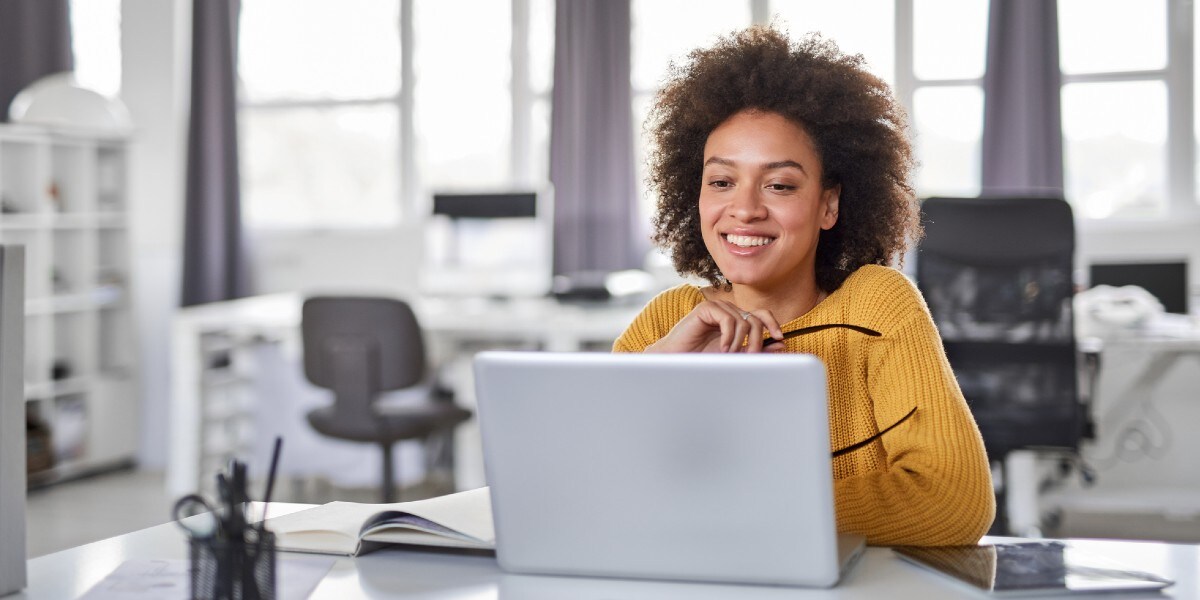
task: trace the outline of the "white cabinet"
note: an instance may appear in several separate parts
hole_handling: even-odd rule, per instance
[[[53,466],[30,472],[31,486],[131,461],[136,450],[138,403],[135,376],[135,341],[130,302],[130,243],[126,215],[129,154],[125,137],[23,125],[0,125],[0,244],[22,244],[26,250],[26,299],[25,390],[27,414],[49,426]]]

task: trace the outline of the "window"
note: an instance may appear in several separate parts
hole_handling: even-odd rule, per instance
[[[553,3],[548,0],[472,3],[468,9],[459,3],[430,0],[349,0],[333,3],[311,0],[243,0],[241,12],[239,60],[241,145],[244,218],[254,228],[348,228],[396,226],[404,216],[424,213],[431,190],[538,187],[548,179],[544,161],[530,160],[529,155],[548,155],[548,66],[552,57]],[[537,59],[529,49],[537,45]]]
[[[696,48],[713,44],[721,36],[751,24],[751,6],[749,2],[732,2],[727,0],[632,0],[631,65],[634,137],[636,149],[635,170],[639,192],[641,221],[648,224],[653,213],[656,200],[646,186],[646,161],[650,140],[645,137],[643,129],[654,96],[666,75],[671,62],[685,60],[687,53]]]
[[[121,84],[121,50],[120,46],[121,6],[120,0],[71,0],[70,8],[71,31],[76,80],[83,87],[111,97],[119,95]]]
[[[899,56],[897,93],[910,111],[910,117],[915,137],[915,150],[919,163],[916,175],[916,189],[919,196],[970,196],[979,194],[983,113],[982,78],[984,74],[988,7],[986,0],[912,0],[897,5],[912,11],[897,19],[898,47],[911,48],[911,55]]]
[[[1060,67],[1063,75],[1062,102],[1065,188],[1067,197],[1083,216],[1091,218],[1127,217],[1131,218],[1166,217],[1171,193],[1168,187],[1169,76],[1167,0],[1059,0]]]
[[[690,3],[655,0],[635,0],[633,6],[633,61],[634,119],[640,133],[648,108],[670,58],[680,59],[691,49],[712,43],[717,37],[754,22],[773,23],[796,37],[815,31],[836,42],[844,52],[863,54],[868,69],[889,83],[909,111],[920,165],[915,178],[919,195],[974,195],[979,191],[983,104],[982,84],[986,34],[987,0],[849,0],[835,3],[807,0]],[[653,211],[654,198],[644,189],[641,210],[648,220]],[[642,140],[637,157],[640,181],[644,180],[646,140]],[[661,35],[666,31],[684,30],[687,35]]]

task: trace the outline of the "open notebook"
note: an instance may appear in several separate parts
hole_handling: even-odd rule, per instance
[[[482,550],[494,550],[494,535],[489,490],[485,487],[464,492],[424,500],[386,504],[367,504],[347,502],[334,502],[291,514],[267,519],[267,527],[276,534],[278,550],[352,556],[359,555],[389,544],[404,544]]]

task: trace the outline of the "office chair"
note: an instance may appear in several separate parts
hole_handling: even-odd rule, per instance
[[[1093,371],[1087,395],[1080,395],[1072,309],[1075,231],[1071,208],[1062,198],[929,198],[922,207],[926,233],[917,258],[917,285],[926,299],[956,377],[981,432],[989,459],[1000,464],[1002,474],[1005,456],[1017,449],[1055,448],[1077,459],[1081,439],[1094,437],[1090,416],[1090,398],[1094,383],[1095,356],[1087,364]],[[996,527],[1001,532],[1007,529],[1006,514],[999,512]],[[1005,484],[998,493],[998,505],[1003,508]],[[1085,480],[1091,473],[1083,467]]]
[[[381,392],[413,387],[423,383],[426,373],[425,350],[420,328],[410,305],[397,299],[362,297],[316,297],[305,300],[302,311],[302,331],[305,376],[314,385],[334,390],[334,405],[311,410],[306,417],[314,429],[323,435],[341,439],[379,444],[383,452],[382,499],[387,504],[395,499],[392,447],[397,441],[411,439],[427,441],[435,434],[449,435],[453,428],[470,417],[471,412],[456,405],[450,391],[435,389],[426,402],[415,406],[382,406],[375,402]]]

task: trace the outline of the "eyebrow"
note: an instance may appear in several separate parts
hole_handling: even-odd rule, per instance
[[[789,167],[797,169],[806,174],[808,173],[801,164],[792,160],[782,160],[767,163],[763,165],[765,170],[775,170]],[[703,163],[705,167],[711,164],[718,164],[728,166],[735,166],[735,162],[729,159],[713,156]]]

